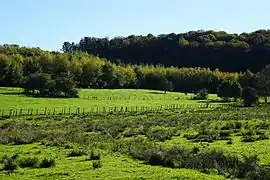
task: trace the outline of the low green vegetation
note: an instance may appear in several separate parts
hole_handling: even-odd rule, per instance
[[[155,112],[130,112],[119,114],[104,114],[41,116],[13,117],[0,121],[0,150],[1,164],[0,179],[112,179],[116,178],[121,179],[213,179],[239,178],[250,179],[269,179],[270,173],[268,166],[270,162],[270,154],[267,150],[270,144],[269,136],[270,130],[270,115],[268,106],[263,107],[220,109],[203,109],[196,111],[188,109],[184,110],[171,110]]]

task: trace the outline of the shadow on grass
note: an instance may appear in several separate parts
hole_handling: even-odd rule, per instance
[[[149,94],[167,94],[169,92],[165,93],[165,91],[163,92],[146,92]]]
[[[230,103],[231,101],[217,100],[205,100],[205,102],[210,103]]]
[[[70,97],[62,96],[64,95],[54,96],[45,95],[37,94],[30,94],[22,92],[0,92],[0,94],[5,95],[14,95],[16,96],[21,95],[26,97],[39,98],[53,98],[51,99],[55,98],[68,99],[70,99]]]
[[[0,92],[0,94],[5,95],[24,95],[24,93],[22,92]]]

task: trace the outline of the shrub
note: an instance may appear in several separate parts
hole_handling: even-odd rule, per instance
[[[163,142],[167,140],[170,140],[172,138],[173,134],[173,133],[169,128],[157,126],[158,127],[151,127],[146,134],[147,138],[153,141],[159,141]]]
[[[256,92],[253,88],[249,87],[243,89],[243,93],[242,97],[244,102],[244,105],[250,107],[258,102],[258,97]]]
[[[82,156],[87,154],[85,151],[81,150],[73,149],[67,156],[67,157],[71,157]]]
[[[233,142],[231,138],[227,143],[228,145],[233,144]]]
[[[37,167],[38,165],[38,158],[36,157],[26,157],[28,158],[23,158],[19,160],[19,166],[23,168],[28,167]]]
[[[100,160],[101,159],[101,155],[96,153],[93,151],[91,151],[89,157],[90,160]]]
[[[140,160],[144,160],[145,158],[145,152],[150,149],[154,147],[154,143],[152,142],[150,142],[145,139],[140,137],[136,137],[135,139],[134,137],[130,143],[128,148],[124,148],[127,149],[128,149],[128,155],[132,156],[132,157]]]
[[[207,89],[204,88],[204,89],[199,90],[195,95],[193,98],[195,100],[207,100],[208,98],[208,93]]]
[[[150,149],[152,150],[148,150],[145,155],[145,158],[147,162],[148,163],[152,165],[163,165],[164,163],[164,153],[159,149]]]
[[[252,142],[256,141],[256,138],[253,136],[244,136],[242,140],[240,141],[245,142]]]
[[[247,131],[243,131],[242,134],[244,136],[251,136],[255,134],[253,130],[245,130]]]
[[[229,178],[248,178],[257,177],[254,179],[269,179],[270,175],[270,169],[266,168],[262,166],[258,165],[258,160],[257,156],[244,156],[243,159],[235,155],[225,155],[223,151],[219,150],[219,151],[215,150],[198,152],[197,151],[174,147],[168,150],[162,149],[160,147],[157,147],[142,151],[144,152],[144,158],[145,162],[151,165],[159,165],[167,167],[178,168],[196,169],[205,172],[213,171],[220,175],[225,175]]]
[[[66,97],[71,98],[78,98],[79,97],[78,93],[79,94],[78,90],[75,88],[73,88],[69,90],[66,92]]]
[[[219,134],[219,136],[224,137],[230,136],[231,132],[229,131],[221,131]]]
[[[55,166],[55,160],[53,159],[43,158],[45,159],[42,159],[41,163],[39,165],[40,168],[49,168]]]
[[[221,130],[230,130],[231,129],[233,125],[231,123],[228,123],[224,124],[221,128]]]
[[[11,157],[5,156],[2,158],[2,162],[4,166],[3,166],[2,170],[12,171],[18,169],[18,165],[16,159],[16,157]]]
[[[93,161],[92,165],[93,169],[101,168],[102,166],[102,162],[99,160],[95,160],[97,161]]]
[[[29,129],[26,129],[22,130],[14,131],[14,134],[9,134],[11,135],[10,140],[12,142],[16,145],[26,144],[30,144],[36,141],[40,140],[40,139],[42,135],[42,133],[40,132],[34,131]]]
[[[234,122],[233,124],[233,128],[236,129],[241,129],[242,125],[242,122]]]
[[[192,148],[192,152],[195,154],[198,154],[200,152],[200,148],[195,146]]]
[[[260,136],[255,139],[257,140],[266,140],[270,138],[266,135],[264,134],[260,134],[262,135],[258,135]]]
[[[242,89],[239,83],[234,81],[225,80],[218,86],[217,95],[220,97],[226,100],[228,100],[230,98],[239,98],[241,97]]]

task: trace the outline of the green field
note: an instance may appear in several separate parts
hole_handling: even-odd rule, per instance
[[[0,99],[1,103],[0,110],[5,112],[3,114],[9,114],[10,109],[22,110],[25,115],[29,109],[33,109],[35,113],[37,108],[40,112],[44,112],[45,108],[47,108],[53,111],[53,109],[57,112],[62,112],[64,108],[67,111],[75,112],[77,108],[83,109],[87,112],[91,111],[96,112],[98,108],[101,112],[105,107],[108,112],[109,108],[115,108],[128,107],[150,107],[167,106],[177,104],[193,104],[204,103],[207,101],[189,100],[193,98],[193,94],[188,94],[172,92],[165,93],[161,91],[147,90],[124,90],[126,89],[112,90],[80,89],[79,94],[80,98],[69,99],[67,98],[46,98],[32,97],[26,96],[21,93],[23,89],[15,88],[0,88]],[[219,100],[219,98],[215,95],[209,95],[209,100]]]
[[[108,113],[69,115],[20,116],[3,118],[0,122],[0,179],[112,179],[231,179],[268,179],[270,173],[266,166],[270,164],[269,140],[270,126],[270,111],[268,106],[247,108],[239,107],[222,109],[216,109],[206,108],[199,111],[192,111],[188,109],[163,110],[152,112],[138,112]],[[57,107],[120,106],[148,105],[152,106],[178,103],[193,104],[203,102],[191,100],[192,95],[170,92],[166,94],[158,91],[142,90],[80,90],[80,98],[76,99],[39,98],[27,97],[19,93],[21,89],[1,88],[1,108],[7,110],[10,108]],[[210,100],[219,100],[215,95],[211,95]],[[43,164],[47,158],[51,163]]]

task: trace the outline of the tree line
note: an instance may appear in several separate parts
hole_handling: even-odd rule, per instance
[[[26,93],[47,96],[55,96],[76,97],[78,93],[76,88],[95,88],[100,89],[104,88],[109,89],[124,88],[151,89],[167,91],[186,92],[200,92],[204,89],[209,93],[216,93],[225,99],[241,97],[242,89],[249,87],[256,89],[260,96],[269,97],[270,85],[270,66],[266,66],[260,72],[255,74],[248,70],[244,72],[223,72],[217,69],[213,70],[209,68],[193,67],[195,68],[186,67],[178,68],[173,66],[169,67],[158,65],[135,65],[114,63],[102,58],[97,57],[84,52],[74,52],[64,53],[43,51],[37,48],[29,48],[19,47],[15,45],[0,46],[0,86],[17,87],[23,87]]]
[[[115,63],[136,64],[152,64],[156,65],[161,64],[167,67],[173,66],[178,67],[200,67],[209,68],[212,70],[218,68],[222,71],[231,72],[243,72],[249,69],[251,72],[259,72],[265,65],[270,64],[270,30],[259,30],[251,33],[231,34],[221,31],[206,31],[200,30],[198,31],[191,31],[186,33],[178,34],[173,33],[169,34],[161,34],[157,36],[150,34],[143,36],[139,36],[131,35],[127,37],[115,37],[111,39],[106,38],[84,37],[78,43],[70,42],[64,42],[62,49],[65,52],[83,51],[100,57],[109,59]]]

